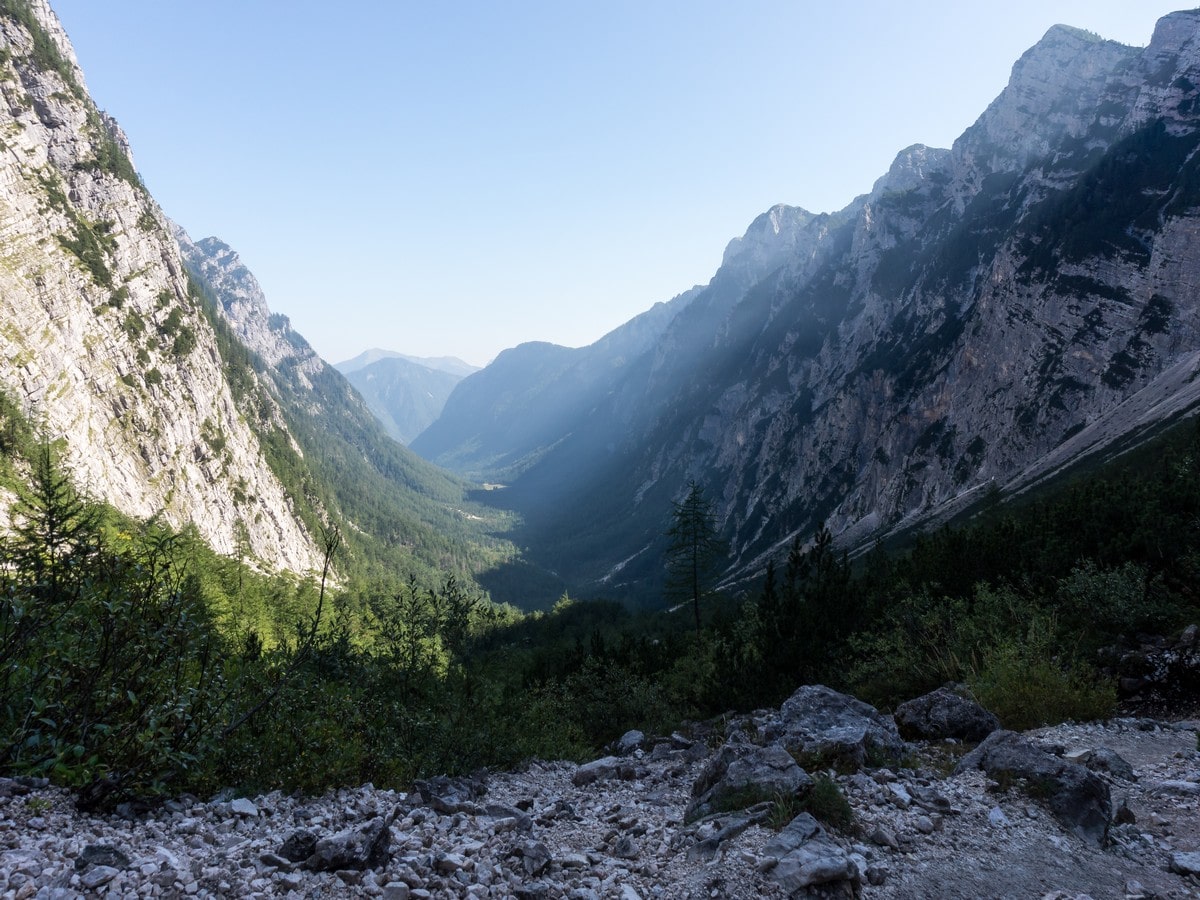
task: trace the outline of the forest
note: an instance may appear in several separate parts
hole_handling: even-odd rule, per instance
[[[0,540],[0,774],[45,776],[77,790],[80,806],[97,809],[191,792],[287,790],[315,794],[332,787],[366,782],[403,789],[420,776],[517,765],[532,758],[590,759],[630,727],[664,734],[684,723],[778,703],[802,683],[825,683],[887,708],[949,681],[961,682],[1008,727],[1105,717],[1117,710],[1117,661],[1142,635],[1171,635],[1200,616],[1200,427],[1186,421],[1136,450],[1030,497],[992,504],[976,518],[849,560],[824,527],[808,541],[797,540],[754,589],[729,597],[691,580],[681,605],[668,596],[636,604],[563,596],[550,612],[526,613],[492,603],[462,575],[383,578],[373,560],[362,574],[335,528],[322,530],[326,572],[314,581],[269,574],[211,552],[193,532],[128,519],[79,492],[54,443],[41,436],[6,399],[0,405],[0,486],[15,496],[12,531]],[[703,485],[691,496],[704,522]]]

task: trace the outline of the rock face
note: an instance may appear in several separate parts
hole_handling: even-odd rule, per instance
[[[129,515],[145,518],[158,514],[177,527],[193,522],[206,541],[220,552],[234,554],[242,534],[250,552],[269,567],[307,572],[319,566],[318,551],[265,460],[259,440],[229,388],[210,322],[189,288],[181,256],[168,222],[138,179],[122,132],[90,99],[67,37],[47,3],[34,0],[25,21],[0,15],[0,134],[6,150],[0,155],[0,319],[0,387],[52,436],[66,438],[68,462],[80,484]]]
[[[1008,87],[950,149],[907,148],[871,191],[832,215],[779,206],[760,217],[730,249],[710,284],[695,292],[648,347],[605,376],[603,393],[587,388],[539,408],[537,435],[519,439],[521,398],[569,368],[573,352],[517,348],[462,383],[417,448],[447,465],[510,484],[506,498],[525,515],[531,546],[570,582],[609,586],[658,577],[661,519],[692,478],[706,487],[734,549],[728,578],[756,572],[797,534],[807,538],[823,520],[847,547],[978,500],[989,488],[1025,485],[1145,424],[1179,415],[1200,400],[1200,310],[1192,288],[1200,268],[1200,198],[1193,173],[1200,144],[1200,12],[1164,17],[1147,49],[1122,46],[1072,28],[1055,27],[1015,64]],[[553,538],[577,530],[581,516],[603,539],[567,547]],[[515,398],[497,423],[481,415],[480,398]]]

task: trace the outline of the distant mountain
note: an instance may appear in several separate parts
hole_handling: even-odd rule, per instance
[[[837,213],[818,215],[782,205],[763,214],[728,248],[720,270],[635,351],[616,353],[526,345],[507,352],[455,389],[441,417],[412,444],[421,454],[472,477],[508,483],[495,497],[520,512],[526,525],[517,539],[576,589],[651,596],[661,578],[665,521],[692,478],[705,487],[734,550],[726,576],[732,582],[761,571],[796,536],[808,537],[824,521],[847,548],[926,521],[992,493],[1016,490],[1094,450],[1123,441],[1167,418],[1193,413],[1200,399],[1200,93],[1200,10],[1163,17],[1148,48],[1128,47],[1058,25],[1014,65],[1010,84],[949,150],[910,146],[871,190]]]
[[[390,436],[401,443],[408,444],[438,417],[453,389],[462,379],[462,375],[428,366],[398,354],[382,357],[358,367],[344,368],[354,362],[339,364],[339,369],[361,395],[369,408]],[[369,355],[364,353],[359,360]]]
[[[453,393],[447,410],[413,442],[413,449],[434,462],[478,480],[509,481],[531,466],[567,433],[571,433],[616,386],[631,376],[631,368],[658,342],[675,315],[700,292],[696,288],[649,310],[587,347],[575,349],[534,341],[503,352],[488,367],[463,380]]]
[[[437,371],[455,375],[461,378],[478,371],[479,367],[470,364],[456,357],[435,357],[429,358],[412,356],[392,351],[375,348],[366,351],[351,359],[335,364],[335,368],[347,375],[378,361],[386,359],[401,359]]]

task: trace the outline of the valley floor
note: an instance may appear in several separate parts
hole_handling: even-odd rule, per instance
[[[765,898],[789,896],[776,880],[777,835],[753,809],[684,823],[685,809],[719,734],[697,734],[644,742],[638,751],[579,767],[565,762],[534,762],[521,771],[464,779],[433,779],[409,795],[362,786],[309,800],[279,795],[177,801],[130,819],[77,813],[67,792],[24,781],[0,780],[0,897],[17,899],[107,896],[339,897],[344,896],[578,898]],[[1127,805],[1134,822],[1112,826],[1107,847],[1094,847],[1065,831],[1044,806],[1014,789],[1003,790],[980,771],[945,775],[962,748],[945,743],[916,744],[903,769],[869,769],[836,777],[858,820],[857,834],[830,838],[862,870],[858,890],[864,898],[1200,898],[1200,879],[1187,868],[1200,865],[1200,766],[1195,723],[1120,718],[1103,724],[1058,726],[1025,733],[1033,742],[1071,755],[1105,746],[1132,764],[1134,780],[1107,774],[1115,810]],[[852,896],[855,888],[845,881],[816,896]]]

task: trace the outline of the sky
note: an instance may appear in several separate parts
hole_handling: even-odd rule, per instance
[[[831,212],[869,190],[900,150],[915,143],[948,148],[1003,88],[1018,57],[1056,23],[1071,24],[1127,44],[1145,46],[1159,16],[1187,4],[1141,0],[1007,0],[1003,3],[777,0],[362,0],[348,5],[302,0],[51,0],[75,47],[93,98],[126,129],[139,173],[164,210],[196,239],[215,234],[234,248],[261,283],[273,312],[283,313],[327,361],[337,363],[373,346],[427,357],[451,355],[482,366],[503,349],[530,340],[584,346],[653,305],[712,278],[727,242],[777,202]]]

